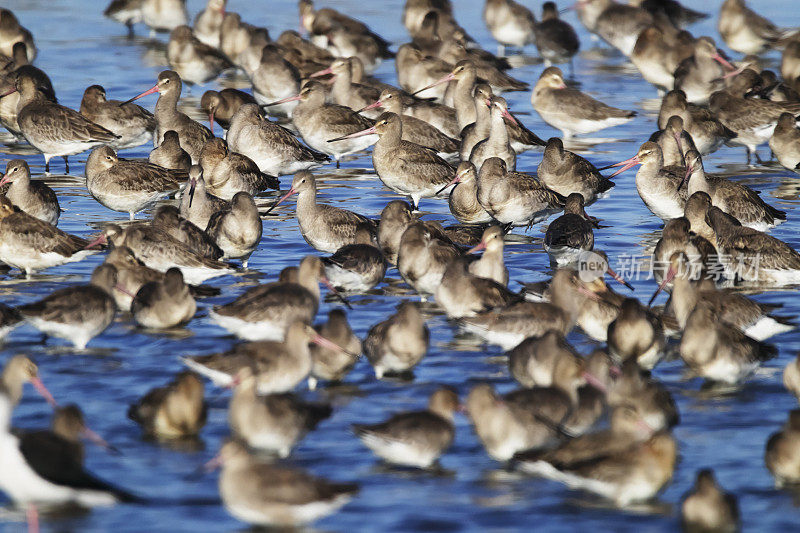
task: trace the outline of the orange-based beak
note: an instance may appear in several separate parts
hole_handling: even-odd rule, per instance
[[[634,157],[611,166],[621,166],[621,168],[608,177],[612,178],[633,167],[636,165],[642,163],[638,156],[634,156]]]
[[[292,195],[296,193],[296,191],[294,188],[290,188],[289,191],[277,200],[264,214],[268,214],[276,207],[287,199]]]
[[[265,104],[262,104],[261,107],[268,107],[294,101],[298,101],[302,99],[300,94],[285,98],[280,100]]]
[[[49,391],[45,386],[39,377],[35,377],[30,379],[30,383],[45,400],[53,407],[57,407],[58,405],[56,401],[52,395]]]
[[[412,93],[412,96],[439,85],[446,83],[455,79],[455,75],[453,73],[449,73],[438,80]]]
[[[329,74],[333,74],[331,67],[312,73],[309,77],[312,78],[324,76]]]
[[[623,285],[632,291],[635,291],[634,287],[621,276],[616,272],[609,266],[606,271],[608,275],[610,275],[614,280]]]
[[[377,132],[374,126],[363,130],[343,136],[328,140],[327,142],[330,143],[347,139],[355,138],[372,134],[376,134]]]
[[[159,92],[159,88],[157,84],[151,88],[144,92],[126,101],[121,103],[120,106],[130,103],[145,96],[147,96]]]
[[[655,292],[651,298],[648,303],[648,307],[652,305],[656,298],[659,293],[671,282],[672,282],[677,273],[677,272],[673,265],[670,265],[666,275]]]

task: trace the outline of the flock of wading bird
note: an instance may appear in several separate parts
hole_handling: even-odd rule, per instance
[[[712,382],[738,386],[777,352],[765,339],[796,327],[788,318],[734,290],[733,285],[783,286],[800,283],[800,253],[766,232],[787,217],[742,183],[704,173],[702,157],[727,144],[746,147],[748,164],[766,142],[780,165],[796,172],[800,166],[800,36],[753,13],[742,0],[725,0],[719,15],[718,32],[729,48],[745,57],[728,60],[709,36],[696,37],[683,27],[708,16],[669,0],[579,0],[572,8],[585,28],[624,54],[663,95],[656,133],[610,177],[556,138],[542,140],[513,115],[501,92],[529,90],[528,84],[509,75],[510,61],[482,49],[456,22],[450,0],[408,0],[401,18],[412,39],[396,49],[362,22],[335,10],[299,0],[302,32],[285,31],[277,38],[226,10],[226,0],[211,0],[190,26],[184,0],[114,0],[104,14],[128,26],[143,23],[156,32],[170,31],[166,69],[152,88],[124,102],[109,99],[99,84],[86,89],[78,112],[59,103],[48,75],[33,64],[37,51],[32,35],[7,8],[0,10],[1,83],[0,122],[12,134],[43,154],[47,171],[51,160],[90,151],[85,169],[87,191],[104,207],[131,215],[157,204],[153,219],[109,225],[91,241],[58,229],[59,197],[20,159],[9,160],[0,184],[0,261],[26,275],[102,252],[108,255],[86,284],[56,290],[42,300],[0,310],[2,338],[24,323],[83,348],[110,325],[119,311],[147,329],[173,328],[193,320],[199,299],[220,293],[204,281],[244,269],[262,241],[262,216],[253,196],[279,187],[278,175],[293,175],[290,188],[268,211],[296,193],[296,215],[303,239],[326,256],[309,255],[270,283],[257,285],[229,303],[208,310],[209,318],[244,341],[225,353],[183,358],[189,368],[130,407],[129,416],[150,436],[165,441],[199,434],[207,417],[202,376],[233,391],[228,416],[232,436],[212,463],[222,467],[218,488],[225,508],[242,522],[275,526],[304,525],[334,512],[356,495],[359,486],[315,477],[281,462],[316,424],[332,414],[330,405],[306,402],[292,390],[343,380],[364,352],[378,379],[408,375],[428,351],[429,332],[418,304],[406,300],[362,340],[353,334],[343,308],[330,309],[326,323],[311,327],[320,305],[320,282],[349,308],[345,294],[363,293],[381,284],[390,264],[419,296],[430,296],[458,326],[508,351],[509,374],[523,387],[501,396],[487,383],[472,387],[463,406],[489,456],[514,468],[596,494],[622,507],[653,498],[671,480],[679,450],[670,430],[680,421],[672,396],[649,372],[664,356],[670,338],[689,371]],[[0,490],[27,513],[31,530],[38,528],[38,507],[107,505],[141,499],[84,470],[82,437],[101,443],[73,404],[62,408],[43,386],[34,362],[19,354],[6,361],[0,385]],[[577,35],[552,2],[544,2],[541,19],[513,0],[488,0],[483,15],[489,30],[502,47],[536,46],[546,66],[532,89],[531,104],[543,120],[569,138],[629,122],[637,113],[607,105],[569,85],[556,63],[570,63],[580,47]],[[653,272],[659,287],[647,306],[605,284],[606,255],[592,252],[603,267],[590,275],[574,266],[592,250],[598,221],[584,210],[615,186],[609,178],[638,165],[635,186],[646,206],[666,224],[654,252]],[[454,440],[454,418],[462,405],[452,388],[434,391],[425,410],[398,413],[382,423],[354,425],[354,433],[383,461],[408,467],[433,468]],[[386,187],[412,201],[392,200],[375,219],[317,201],[314,169],[371,147],[375,172]],[[512,293],[503,256],[505,235],[515,227],[530,226],[558,213],[543,238],[555,269],[551,280]],[[682,504],[682,522],[689,529],[729,531],[738,528],[737,500],[718,485],[711,470],[701,470]],[[766,443],[765,463],[779,485],[800,482],[800,409]],[[252,94],[231,88],[203,93],[199,107],[208,115],[209,128],[178,110],[183,83],[204,83],[237,68],[252,81]],[[12,430],[11,416],[29,382],[56,408],[50,430]],[[446,227],[414,217],[420,200],[446,197],[457,225]],[[582,356],[564,339],[576,326],[604,347]],[[543,156],[535,174],[516,171],[516,154],[541,147]],[[398,88],[369,76],[386,59],[395,59]],[[148,161],[120,158],[116,151],[154,141]],[[782,48],[780,75],[762,68],[758,54]],[[800,362],[792,361],[783,373],[785,386],[800,396]],[[131,102],[157,92],[154,114]],[[671,293],[664,310],[649,307],[662,289]],[[726,273],[725,289],[710,273]],[[737,257],[735,271],[721,256]],[[632,289],[610,267],[607,274]]]

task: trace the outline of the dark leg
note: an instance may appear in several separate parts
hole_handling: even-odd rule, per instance
[[[66,169],[66,174],[69,174],[69,167],[68,156],[63,156],[63,157],[65,164]]]
[[[747,164],[750,165],[751,163],[751,153],[749,148],[746,148],[747,152]]]
[[[340,167],[340,161],[337,157],[336,162],[336,168],[339,169]]]
[[[49,165],[49,160],[46,160],[45,171],[49,173],[50,170]]]

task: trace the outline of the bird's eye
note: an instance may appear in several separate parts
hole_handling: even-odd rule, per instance
[[[112,159],[112,157],[111,156],[107,156],[107,160],[111,161]]]

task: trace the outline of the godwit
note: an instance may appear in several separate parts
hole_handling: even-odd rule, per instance
[[[57,197],[54,191],[41,180],[31,181],[29,165],[24,160],[15,159],[8,162],[5,173],[0,181],[0,186],[10,182],[6,196],[16,207],[28,214],[52,225],[56,225],[60,215],[61,211]]]
[[[636,116],[636,112],[618,109],[607,105],[576,89],[567,87],[564,80],[562,71],[556,67],[548,67],[543,71],[532,92],[531,101],[534,108],[544,121],[553,127],[562,131],[564,138],[568,139],[577,134],[593,133],[602,129],[626,123]]]
[[[459,406],[458,397],[454,391],[448,388],[440,388],[431,395],[427,409],[423,410],[395,414],[385,421],[377,424],[353,424],[353,430],[365,445],[377,455],[389,463],[420,468],[428,468],[435,464],[439,457],[451,446],[455,436],[454,415]]]
[[[109,209],[128,213],[132,221],[136,213],[181,189],[181,181],[187,176],[183,171],[169,170],[148,162],[120,159],[110,146],[101,146],[91,152],[85,167],[87,187],[92,196]]]
[[[204,400],[204,384],[195,374],[187,371],[178,374],[175,379],[166,385],[152,389],[136,402],[129,407],[128,417],[141,426],[146,435],[164,439],[173,439],[197,436],[207,420],[207,406]]]
[[[156,124],[153,114],[140,106],[130,103],[122,105],[119,100],[107,100],[105,89],[99,85],[92,85],[85,90],[81,102],[80,113],[89,120],[119,136],[120,137],[109,145],[117,150],[139,146],[152,140]]]
[[[198,163],[201,150],[206,141],[213,137],[213,133],[207,128],[178,110],[177,106],[181,95],[182,83],[180,76],[172,70],[166,70],[159,73],[157,84],[150,89],[132,98],[124,103],[128,103],[148,95],[158,92],[159,96],[155,109],[155,118],[157,125],[154,140],[154,147],[158,147],[163,141],[166,131],[173,130],[178,134],[181,147],[191,156],[193,165]]]
[[[187,323],[193,318],[196,311],[196,304],[188,286],[184,282],[180,269],[172,267],[166,272],[163,281],[150,282],[142,286],[133,298],[130,310],[136,322],[143,327],[155,329],[166,329]]]
[[[402,140],[402,122],[399,116],[393,113],[383,113],[372,127],[341,137],[341,139],[349,139],[377,134],[379,138],[372,153],[373,165],[380,179],[387,187],[396,192],[410,197],[416,210],[420,199],[436,196],[455,174],[455,168],[431,150],[417,144]]]

